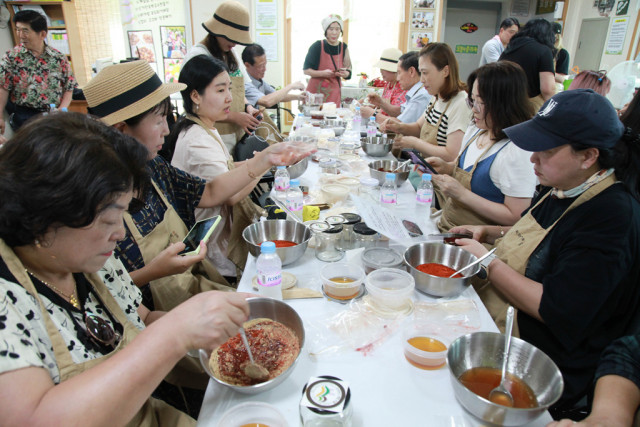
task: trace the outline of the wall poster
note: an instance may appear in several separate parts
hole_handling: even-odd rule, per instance
[[[137,31],[127,31],[127,33],[131,57],[142,59],[150,63],[155,63],[156,61],[154,50],[154,42],[152,32],[151,30],[141,30]]]
[[[160,30],[163,56],[165,58],[184,58],[187,52],[186,38],[185,31],[185,26],[160,26]]]

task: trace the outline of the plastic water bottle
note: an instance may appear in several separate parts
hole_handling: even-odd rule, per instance
[[[380,201],[383,206],[393,206],[397,205],[397,190],[395,182],[395,177],[396,177],[394,173],[387,173],[385,181],[381,188],[380,193]]]
[[[304,115],[303,113],[299,113],[296,118],[293,124],[293,130],[296,131],[301,128],[304,122]]]
[[[367,126],[367,137],[375,137],[377,133],[377,130],[376,121],[375,117],[371,116],[369,119],[369,122]]]
[[[290,186],[290,177],[288,172],[285,166],[278,166],[275,175],[275,185],[276,197],[280,200],[286,200],[286,193]]]
[[[66,107],[64,107],[59,110],[64,113],[68,112],[68,108]]]
[[[303,207],[304,203],[303,198],[303,194],[299,186],[299,179],[290,179],[290,186],[286,193],[286,207],[295,215],[302,220],[303,216]]]
[[[258,293],[262,296],[282,300],[282,264],[280,259],[276,252],[275,242],[267,241],[261,244],[261,253],[257,259],[256,264],[257,271]]]
[[[433,197],[433,186],[431,181],[432,177],[430,174],[422,174],[422,180],[417,189],[416,201],[419,206],[423,206],[429,209],[431,208]]]
[[[49,104],[49,112],[52,113],[57,111],[56,105],[54,103],[50,103],[52,104]]]
[[[358,104],[355,108],[355,112],[354,116],[352,120],[352,130],[358,132],[360,132],[361,128],[362,116],[361,117],[360,107]]]

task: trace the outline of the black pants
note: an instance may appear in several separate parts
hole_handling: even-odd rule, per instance
[[[42,109],[35,109],[16,105],[8,101],[6,108],[7,112],[10,114],[10,118],[9,123],[11,127],[14,132],[18,130],[23,124],[33,117],[39,115],[43,113],[48,110]]]

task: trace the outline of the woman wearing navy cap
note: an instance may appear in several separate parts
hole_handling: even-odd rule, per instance
[[[615,339],[633,332],[640,301],[640,217],[638,162],[640,158],[640,138],[637,132],[622,125],[610,101],[590,90],[575,90],[558,94],[545,103],[533,119],[506,129],[505,133],[520,148],[532,152],[531,161],[543,189],[517,223],[508,230],[493,226],[458,226],[451,231],[473,230],[475,240],[461,239],[456,242],[478,257],[488,251],[479,242],[496,243],[497,251],[483,262],[490,283],[478,288],[478,292],[494,317],[500,317],[507,302],[517,308],[520,336],[549,355],[562,371],[565,385],[562,397],[550,410],[554,417],[579,419],[590,404],[586,397],[592,383],[598,360],[605,347]]]

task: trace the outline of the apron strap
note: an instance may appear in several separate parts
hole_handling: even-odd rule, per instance
[[[133,220],[133,218],[129,212],[125,210],[124,215],[124,220],[127,227],[131,233],[134,241],[139,242],[144,238]],[[155,180],[151,179],[151,182],[155,190],[167,209],[171,207],[170,203],[164,194],[156,183]]]
[[[478,138],[485,133],[486,133],[486,130],[478,129],[478,130],[470,139],[458,155],[454,163],[455,167],[459,167],[461,155],[465,153],[469,146]],[[472,170],[471,173],[475,170],[475,166],[477,165],[478,161],[488,150],[491,146],[491,144],[481,155],[476,161]],[[465,168],[460,168],[463,169]]]
[[[209,136],[210,136],[218,143],[225,154],[227,153],[226,147],[220,138],[198,117],[193,115],[187,115],[186,118],[192,121],[197,124],[205,130]],[[227,165],[229,170],[235,169],[235,164],[228,154],[227,157]]]

